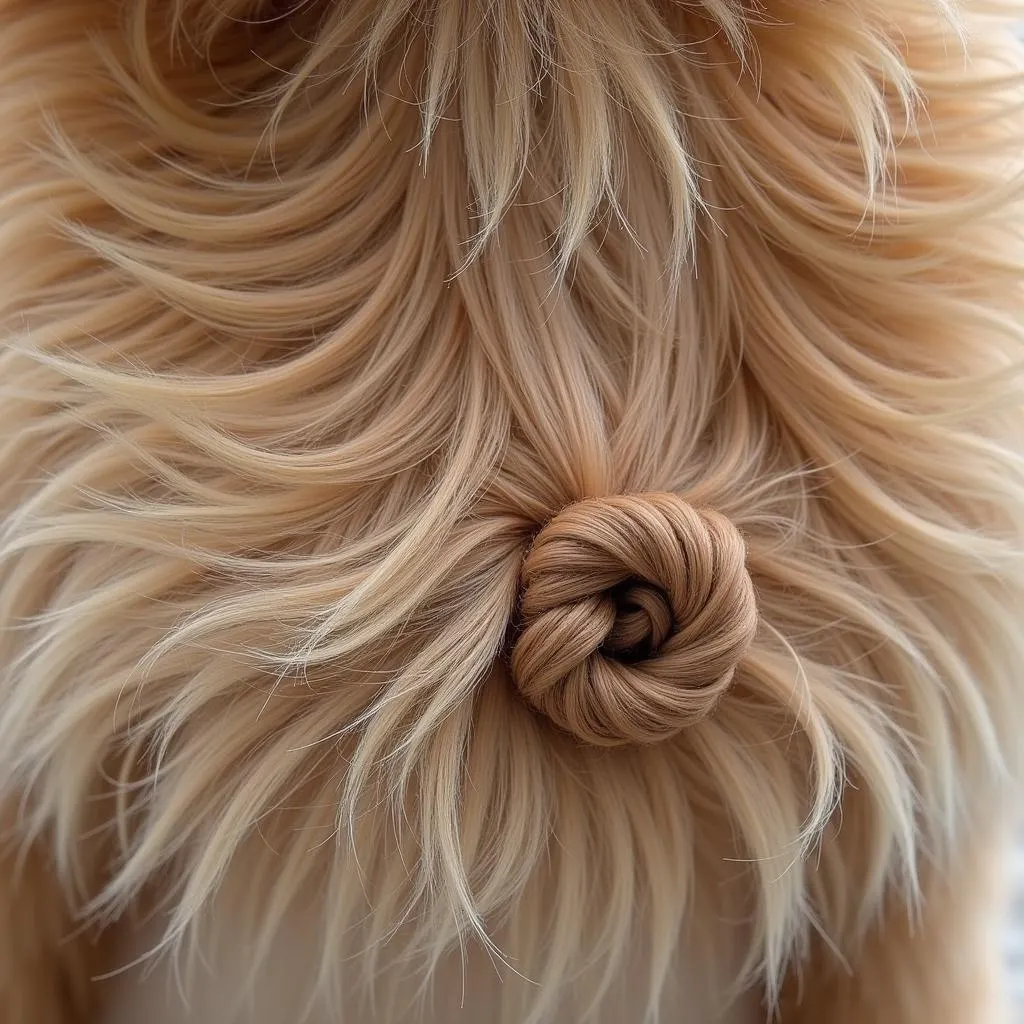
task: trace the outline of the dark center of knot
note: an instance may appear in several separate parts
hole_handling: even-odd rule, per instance
[[[644,660],[655,655],[673,632],[674,624],[672,609],[667,596],[662,589],[644,581],[630,580],[614,588],[610,595],[616,610],[615,620],[601,647],[604,651],[624,662],[632,662]]]

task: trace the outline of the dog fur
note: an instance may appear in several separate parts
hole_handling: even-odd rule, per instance
[[[781,1020],[785,1024],[993,1024],[1004,1019],[997,948],[1001,870],[1024,717],[1024,263],[1022,62],[1009,7],[943,0],[0,0],[0,505],[0,1021],[20,1024],[149,1019],[156,1004],[117,1012],[127,979],[158,967],[181,984],[175,1021],[508,1022]]]

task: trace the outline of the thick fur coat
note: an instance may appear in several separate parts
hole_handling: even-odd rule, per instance
[[[1018,767],[1024,686],[1024,209],[1024,59],[1009,27],[1015,11],[963,0],[0,0],[0,1022],[22,1024],[151,1019],[117,1008],[126,980],[155,966],[177,976],[177,1024],[298,1021],[546,1024],[779,1020],[784,1024],[995,1024],[1001,1020],[999,855]],[[282,977],[299,993],[272,1010]]]

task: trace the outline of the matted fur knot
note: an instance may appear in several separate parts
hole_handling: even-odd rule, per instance
[[[696,509],[672,493],[648,493],[583,500],[564,509],[539,532],[522,566],[522,628],[511,655],[512,678],[527,701],[561,727],[588,743],[606,746],[655,743],[708,715],[729,685],[755,634],[758,616],[753,584],[745,565],[745,544],[735,527],[721,514]]]

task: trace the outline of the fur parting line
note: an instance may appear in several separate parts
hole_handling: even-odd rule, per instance
[[[1002,860],[1012,820],[1024,724],[1024,68],[1011,5],[985,0],[0,0],[0,1024],[1002,1024]]]

